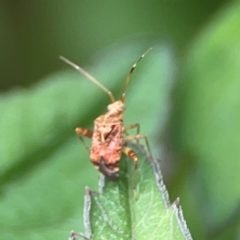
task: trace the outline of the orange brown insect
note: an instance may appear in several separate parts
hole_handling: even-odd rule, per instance
[[[132,124],[128,126],[123,126],[123,112],[125,109],[125,104],[124,106],[126,92],[131,76],[135,68],[139,62],[151,49],[151,48],[147,51],[135,62],[127,75],[121,99],[116,101],[111,91],[110,91],[96,79],[82,68],[65,58],[61,56],[60,59],[64,61],[86,77],[87,79],[91,81],[109,95],[111,102],[107,108],[108,110],[105,114],[101,115],[94,120],[94,127],[93,131],[79,127],[75,129],[76,133],[85,146],[82,136],[84,136],[92,139],[92,144],[90,152],[90,159],[96,168],[109,179],[114,181],[118,179],[119,175],[119,162],[121,158],[122,152],[134,161],[135,168],[137,168],[138,158],[135,152],[129,147],[127,147],[125,143],[128,141],[135,140],[138,142],[140,139],[144,139],[150,155],[151,153],[147,137],[140,134],[140,127],[139,123]],[[137,132],[135,135],[127,135],[126,131],[136,128]]]

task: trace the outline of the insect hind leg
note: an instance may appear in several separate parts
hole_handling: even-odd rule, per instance
[[[130,159],[134,161],[134,168],[137,169],[138,163],[138,158],[136,154],[131,148],[124,146],[122,150],[122,152],[126,154]]]
[[[153,158],[149,143],[147,136],[139,134],[135,135],[131,135],[127,136],[124,137],[124,141],[129,141],[136,140],[137,142],[137,144],[140,139],[144,139],[145,141],[145,143],[147,147],[147,149],[149,153],[151,158]]]
[[[132,181],[133,185],[133,191],[134,199],[137,199],[137,192],[136,188],[137,182],[137,177],[136,173],[137,175],[138,162],[138,158],[136,154],[131,148],[125,146],[122,148],[122,152],[126,154],[130,159],[134,161],[134,172]]]

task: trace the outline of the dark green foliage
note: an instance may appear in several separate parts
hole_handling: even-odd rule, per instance
[[[97,190],[98,174],[89,161],[89,156],[75,135],[74,130],[77,126],[92,128],[94,118],[105,112],[109,99],[107,95],[83,77],[60,61],[57,56],[62,55],[82,66],[111,90],[117,98],[120,96],[126,75],[135,60],[150,47],[154,48],[139,65],[134,73],[127,92],[126,102],[125,125],[140,122],[142,133],[148,136],[155,156],[160,156],[162,172],[172,203],[178,196],[193,239],[239,239],[239,173],[240,169],[239,152],[240,139],[239,122],[240,30],[240,8],[238,2],[210,1],[155,1],[116,2],[108,0],[104,1],[54,1],[0,1],[0,47],[1,51],[0,66],[1,79],[0,116],[0,239],[25,239],[67,239],[72,229],[80,232],[84,229],[82,216],[85,191],[85,186]]]

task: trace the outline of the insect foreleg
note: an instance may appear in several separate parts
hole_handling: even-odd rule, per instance
[[[90,130],[83,128],[76,128],[75,130],[76,134],[80,137],[79,138],[83,145],[87,150],[89,153],[90,149],[89,148],[85,143],[82,136],[89,137],[87,138],[92,138],[93,132]]]
[[[146,145],[151,158],[153,158],[152,155],[150,147],[148,140],[148,138],[144,135],[136,134],[138,135],[132,135],[126,136],[124,137],[124,141],[128,141],[135,140],[138,142],[138,140],[143,139],[145,140],[145,143]]]

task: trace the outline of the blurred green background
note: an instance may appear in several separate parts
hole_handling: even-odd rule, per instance
[[[79,74],[58,59],[58,55],[63,55],[83,67],[110,89],[118,97],[121,93],[125,76],[133,63],[150,47],[154,48],[139,65],[134,73],[127,93],[125,118],[126,124],[140,122],[142,132],[148,136],[155,155],[161,160],[161,170],[172,202],[179,196],[186,222],[194,239],[240,239],[240,71],[240,4],[236,1],[197,1],[193,0],[177,1],[112,1],[108,0],[96,1],[77,0],[41,1],[0,1],[0,134],[0,239],[67,239],[71,230],[84,231],[82,218],[85,186],[97,189],[98,174],[89,161],[87,153],[73,132],[76,126],[92,128],[93,120],[100,114],[104,112],[109,101],[108,96]]]

